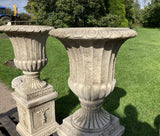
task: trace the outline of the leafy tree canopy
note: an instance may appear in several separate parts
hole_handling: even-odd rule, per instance
[[[128,21],[128,26],[131,28],[135,18],[134,10],[133,6],[134,4],[134,0],[124,0],[125,9],[126,13],[126,18]]]
[[[129,1],[131,2],[134,0],[129,0],[124,3],[124,0],[72,0],[29,0],[26,7],[27,12],[31,13],[33,15],[32,19],[34,19],[38,20],[38,24],[49,24],[47,25],[53,24],[55,28],[56,27],[78,27],[82,26],[85,27],[89,26],[90,27],[95,26],[93,27],[100,26],[117,26],[124,27],[128,26],[128,20],[132,20],[132,6],[127,5],[130,4]],[[125,10],[129,10],[127,11],[127,15]],[[127,6],[127,8],[124,7]]]
[[[126,16],[125,5],[124,4],[124,0],[109,0],[109,5],[110,5],[109,9],[109,13],[111,14],[120,16],[120,20],[117,22],[117,26],[124,27],[128,26],[128,21],[125,16]]]
[[[56,6],[57,6],[55,11],[53,11],[51,15],[53,17],[50,17],[52,21],[53,20],[54,25],[59,25],[59,27],[78,26],[76,27],[83,26],[101,26],[103,18],[107,16],[106,10],[104,4],[102,0],[92,0],[88,1],[82,0],[77,0],[73,1],[69,0],[59,0],[56,2]]]
[[[147,27],[160,27],[160,0],[152,0],[152,2],[145,7],[143,11],[143,25]]]
[[[48,19],[48,13],[52,12],[55,7],[55,0],[28,0],[27,5],[25,8],[27,12],[32,14],[33,15],[32,18],[33,20],[37,20],[39,24],[45,24],[46,22],[47,17]]]

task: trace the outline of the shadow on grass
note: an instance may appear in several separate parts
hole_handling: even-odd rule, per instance
[[[71,90],[69,90],[69,94],[60,98],[56,100],[56,119],[59,124],[61,124],[63,119],[67,117],[68,117],[71,112],[79,103],[78,97],[74,94],[73,94]]]
[[[126,95],[126,91],[123,89],[116,87],[115,87],[114,91],[104,99],[103,108],[120,119],[120,124],[124,126],[125,127],[125,131],[123,135],[124,136],[158,136],[158,133],[160,125],[160,115],[157,116],[154,121],[155,128],[154,128],[147,123],[146,122],[142,122],[138,120],[138,113],[135,107],[131,105],[127,105],[124,110],[124,113],[126,117],[121,117],[121,115],[119,115],[114,111],[119,107],[120,103],[120,99]],[[79,101],[77,97],[69,89],[69,94],[57,100],[56,101],[56,114],[57,122],[61,124],[63,119],[67,117],[79,103]]]
[[[44,79],[41,80],[44,81],[48,83],[49,78],[46,78]]]
[[[159,135],[157,136],[160,136],[160,115],[159,115],[155,118],[154,122],[155,128],[156,126],[156,131]]]
[[[119,107],[120,103],[120,98],[125,96],[126,95],[126,91],[123,89],[116,87],[115,87],[114,91],[107,96],[104,100],[103,104],[103,108],[109,112],[109,113],[113,114],[114,113],[114,109],[115,110]]]
[[[160,125],[160,115],[157,116],[154,121],[155,128],[151,127],[148,123],[139,121],[138,118],[138,113],[135,107],[131,105],[127,105],[124,110],[126,117],[122,117],[115,112],[115,110],[119,107],[120,103],[120,99],[126,95],[126,91],[125,90],[121,88],[115,87],[114,91],[109,95],[105,98],[103,105],[103,108],[120,119],[120,124],[124,126],[125,127],[125,131],[123,135],[124,136],[158,136],[158,133]]]
[[[124,110],[124,112],[126,116],[125,118],[121,118],[120,116],[120,121],[123,126],[125,127],[125,131],[123,135],[124,136],[157,136],[157,133],[155,129],[151,127],[148,123],[139,121],[138,118],[138,113],[135,107],[131,105],[127,105]]]

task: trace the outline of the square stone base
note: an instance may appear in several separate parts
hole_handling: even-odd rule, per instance
[[[58,128],[57,127],[57,132],[59,136],[120,136],[122,135],[124,131],[124,127],[119,124],[119,119],[116,117],[112,115],[111,116],[111,122],[110,124],[105,130],[97,132],[85,132],[85,130],[83,131],[84,130],[80,130],[76,128],[73,126],[72,125],[71,120],[71,116],[68,117],[63,120],[63,124]]]
[[[17,92],[13,92],[12,95],[15,100],[17,104],[18,114],[19,118],[19,122],[16,128],[17,132],[22,136],[48,136],[56,132],[57,131],[57,127],[59,126],[55,119],[55,103],[54,99],[57,97],[57,93],[55,92],[53,92],[44,96],[39,97],[32,100],[26,100],[21,97]]]
[[[23,129],[23,126],[19,123],[16,128],[17,132],[22,136],[48,136],[52,134],[54,135],[52,136],[57,136],[56,128],[59,126],[56,122],[54,123],[53,123],[36,132],[32,134],[28,132],[24,127]]]

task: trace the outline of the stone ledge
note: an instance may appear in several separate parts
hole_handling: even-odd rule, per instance
[[[46,95],[39,98],[36,98],[32,100],[28,100],[30,101],[23,99],[22,96],[21,98],[17,92],[12,93],[13,98],[18,102],[22,104],[27,108],[31,108],[39,105],[45,102],[51,101],[51,100],[55,99],[58,95],[58,93],[54,91],[51,93]]]
[[[19,124],[17,125],[16,129],[21,136],[48,136],[52,134],[53,136],[57,136],[57,132],[56,134],[57,129],[55,129],[59,126],[58,123],[55,122],[51,124],[50,125],[45,127],[39,131],[35,133],[31,134]]]

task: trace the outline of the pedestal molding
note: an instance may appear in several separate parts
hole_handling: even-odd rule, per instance
[[[28,108],[30,108],[43,104],[44,102],[48,102],[52,100],[56,100],[55,99],[58,95],[59,94],[55,91],[52,91],[52,93],[50,93],[41,97],[40,96],[37,100],[37,98],[32,100],[28,100],[24,99],[21,97],[20,97],[19,93],[16,92],[12,93],[13,98],[18,102],[20,103],[24,103],[22,104]]]

